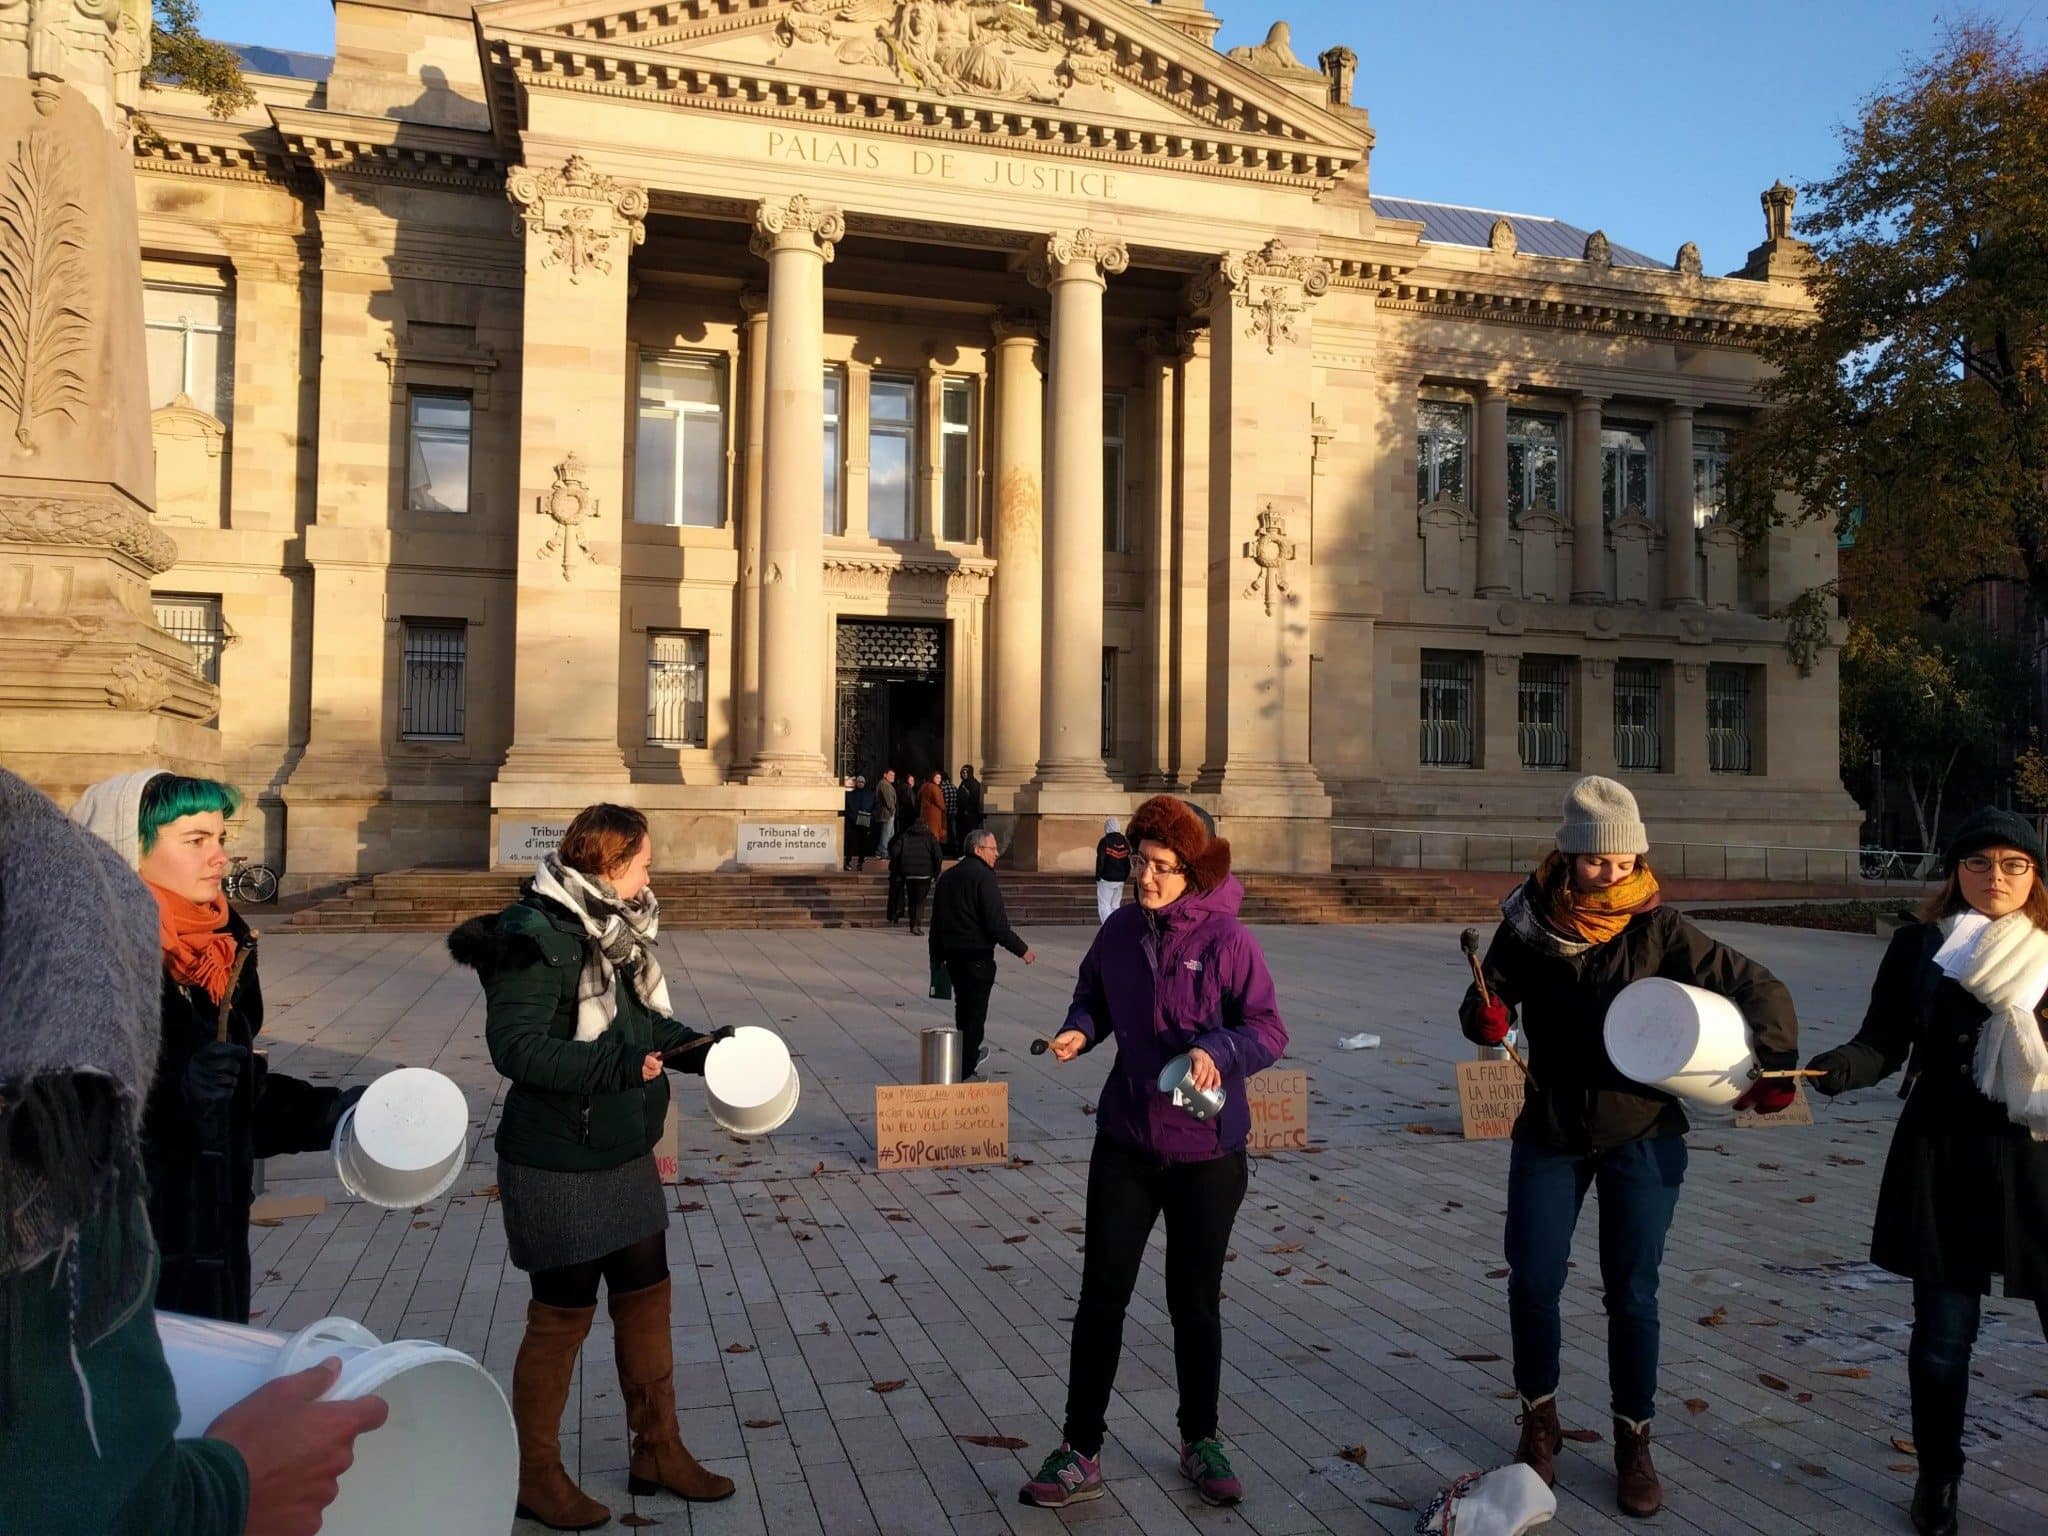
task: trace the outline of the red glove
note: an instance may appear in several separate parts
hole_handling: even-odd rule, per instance
[[[1790,1079],[1764,1079],[1754,1083],[1738,1097],[1733,1106],[1734,1111],[1744,1111],[1767,1116],[1782,1112],[1794,1103],[1797,1095],[1796,1082]]]
[[[1474,1012],[1470,1035],[1479,1043],[1491,1046],[1501,1044],[1509,1033],[1512,1023],[1510,1012],[1506,1004],[1496,997],[1481,1004]]]

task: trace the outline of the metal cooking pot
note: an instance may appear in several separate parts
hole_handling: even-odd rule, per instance
[[[1168,1095],[1172,1103],[1198,1121],[1206,1122],[1219,1114],[1227,1099],[1221,1084],[1208,1091],[1198,1090],[1194,1084],[1191,1056],[1185,1053],[1170,1060],[1161,1071],[1158,1080],[1159,1091]]]

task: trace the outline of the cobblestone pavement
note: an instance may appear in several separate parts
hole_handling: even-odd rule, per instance
[[[565,1428],[568,1463],[594,1494],[676,1533],[1043,1535],[1066,1523],[1091,1535],[1408,1531],[1414,1504],[1462,1471],[1506,1461],[1514,1439],[1501,1246],[1507,1144],[1461,1140],[1451,1065],[1469,1052],[1451,1017],[1464,975],[1454,928],[1265,929],[1296,1064],[1312,1073],[1310,1149],[1258,1160],[1226,1275],[1223,1430],[1249,1494],[1234,1512],[1201,1505],[1175,1470],[1171,1352],[1157,1235],[1131,1309],[1105,1459],[1110,1496],[1061,1515],[1019,1506],[1014,1490],[1058,1436],[1100,1056],[1063,1068],[1024,1049],[1061,1016],[1088,929],[1041,930],[1032,969],[1005,958],[990,1023],[991,1074],[1011,1085],[1012,1166],[882,1175],[869,1170],[873,1084],[915,1080],[917,1031],[947,1017],[925,993],[924,943],[898,931],[683,933],[662,940],[678,1013],[691,1024],[759,1022],[783,1032],[802,1059],[804,1101],[782,1132],[749,1145],[709,1126],[693,1079],[676,1079],[688,1117],[670,1241],[681,1419],[689,1445],[740,1489],[716,1507],[626,1495],[623,1416],[602,1307]],[[1879,1172],[1898,1105],[1888,1086],[1818,1110],[1815,1128],[1699,1129],[1664,1272],[1663,1388],[1655,1449],[1669,1499],[1649,1530],[1734,1536],[1903,1531],[1912,1475],[1904,1359],[1909,1289],[1863,1263]],[[327,1210],[258,1233],[258,1322],[285,1330],[337,1312],[390,1336],[438,1339],[478,1356],[507,1385],[528,1291],[506,1259],[489,1133],[503,1087],[485,1055],[480,990],[431,935],[276,936],[263,941],[272,1061],[283,1072],[360,1082],[398,1065],[433,1065],[463,1084],[479,1131],[474,1161],[449,1198],[410,1214],[349,1202],[318,1156],[273,1161],[271,1193],[323,1192]],[[1974,1387],[1965,1531],[2048,1531],[2048,1358],[2029,1305],[1988,1303]],[[1593,1219],[1586,1213],[1567,1307],[1563,1418],[1591,1433],[1560,1459],[1558,1531],[1642,1529],[1614,1514]],[[1717,930],[1774,968],[1795,991],[1809,1050],[1853,1033],[1882,948],[1875,938],[1730,926]],[[1341,1051],[1336,1039],[1362,1027],[1383,1035],[1380,1049]]]

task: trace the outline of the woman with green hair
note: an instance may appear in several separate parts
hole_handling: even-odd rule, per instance
[[[107,841],[138,872],[157,904],[163,964],[162,1036],[159,1059],[142,1126],[150,1221],[163,1258],[156,1296],[158,1308],[240,1323],[249,1321],[251,1294],[248,1230],[256,1159],[328,1148],[343,1111],[364,1091],[319,1087],[268,1070],[253,1048],[264,1018],[254,933],[225,899],[227,819],[240,808],[241,795],[225,782],[142,769],[95,785],[82,794],[71,816]]]

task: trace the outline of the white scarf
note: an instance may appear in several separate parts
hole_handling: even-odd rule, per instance
[[[2038,1141],[2048,1141],[2048,1047],[2033,1013],[2048,990],[2048,936],[2022,911],[1994,920],[1972,910],[1941,921],[1945,941],[1934,957],[1936,965],[1991,1011],[1975,1043],[1972,1076],[1977,1087]]]
[[[598,1039],[608,1030],[617,1014],[615,983],[622,968],[642,1002],[659,1016],[672,1016],[668,987],[653,947],[658,931],[658,903],[650,886],[631,902],[620,902],[611,887],[561,863],[552,852],[538,865],[531,883],[533,891],[576,915],[591,943],[585,947],[585,960],[579,980],[576,1040],[586,1042]]]

